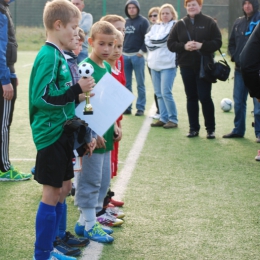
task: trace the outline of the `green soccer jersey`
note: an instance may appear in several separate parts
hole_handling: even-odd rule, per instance
[[[67,62],[62,53],[56,46],[50,43],[46,43],[39,52],[35,60],[31,73],[29,87],[29,107],[30,123],[32,131],[34,143],[35,143],[37,150],[43,149],[57,141],[63,132],[63,125],[66,120],[73,118],[75,111],[75,106],[74,102],[75,98],[75,94],[71,88],[72,82],[71,74],[67,64]]]
[[[92,75],[95,81],[95,83],[98,83],[101,78],[108,72],[111,73],[111,67],[106,61],[102,62],[104,63],[104,68],[103,68],[99,66],[89,58],[87,58],[82,62],[86,62],[89,63],[93,66],[94,70],[94,72]],[[114,123],[107,131],[103,136],[103,137],[106,141],[106,148],[95,149],[94,152],[95,153],[102,153],[113,150],[113,141],[114,127]],[[104,112],[105,114],[105,111]]]

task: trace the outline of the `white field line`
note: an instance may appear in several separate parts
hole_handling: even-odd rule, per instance
[[[136,164],[140,154],[142,150],[147,136],[150,129],[150,124],[153,119],[147,116],[131,149],[125,161],[124,166],[121,170],[117,177],[112,189],[115,193],[118,200],[121,200],[127,188],[128,183],[131,177]],[[97,260],[101,257],[103,248],[103,244],[91,241],[90,243],[83,252],[81,260]],[[153,105],[149,111],[149,115],[155,111],[155,105]]]
[[[10,159],[10,161],[34,161],[37,159],[29,158],[14,158]]]
[[[23,67],[29,67],[33,65],[33,63],[28,63],[30,64],[26,64],[21,67],[25,68]]]

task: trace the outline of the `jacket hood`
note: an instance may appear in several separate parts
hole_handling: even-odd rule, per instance
[[[253,8],[253,13],[257,12],[259,8],[259,4],[258,0],[243,0],[242,3],[242,8],[243,10],[243,6],[246,1],[250,2],[252,4]],[[243,11],[244,15],[247,16],[245,12],[244,13],[244,9]]]
[[[129,16],[127,8],[129,4],[133,4],[137,7],[138,11],[138,15],[140,11],[140,5],[138,1],[136,0],[128,0],[125,5],[125,12],[126,16],[130,18],[130,16]]]
[[[8,6],[10,3],[16,1],[14,0],[10,0],[7,4],[4,0],[0,0],[0,4],[2,4]]]

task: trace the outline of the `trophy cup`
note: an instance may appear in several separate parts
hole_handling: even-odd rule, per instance
[[[78,71],[80,75],[81,76],[85,78],[89,77],[93,74],[94,70],[94,69],[92,65],[88,63],[83,63],[79,65]],[[90,92],[86,92],[86,103],[83,112],[84,115],[92,115],[93,113],[93,108],[91,104],[90,103]]]

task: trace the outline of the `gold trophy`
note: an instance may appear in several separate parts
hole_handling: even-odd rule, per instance
[[[78,71],[81,77],[82,76],[84,78],[90,77],[94,72],[94,69],[92,65],[88,63],[84,62],[79,65]],[[91,104],[90,103],[90,92],[86,92],[85,98],[86,96],[86,103],[83,112],[84,115],[92,115],[93,113],[93,108]]]

